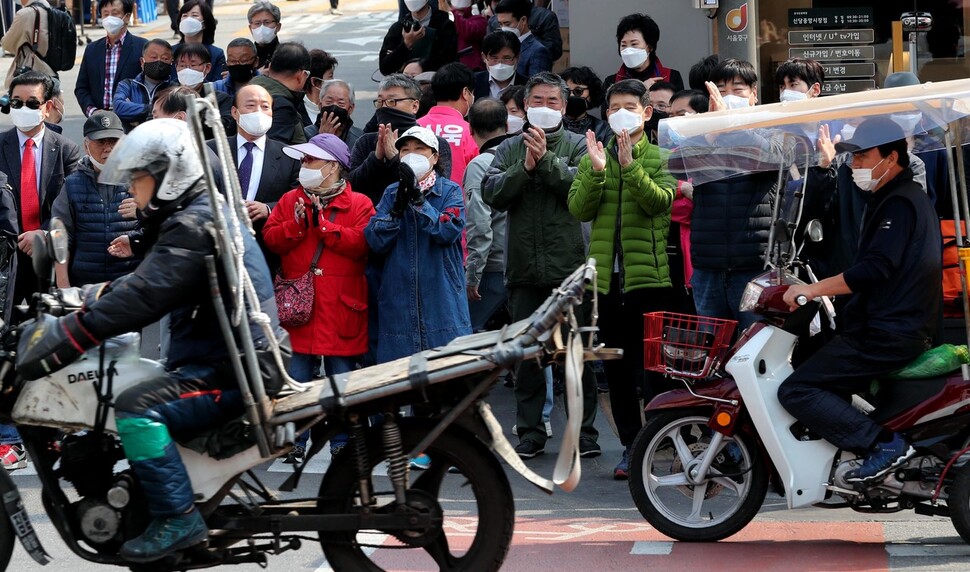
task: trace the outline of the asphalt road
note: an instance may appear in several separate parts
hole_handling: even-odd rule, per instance
[[[517,513],[514,543],[504,569],[514,571],[557,570],[671,570],[716,569],[722,572],[748,570],[970,570],[970,548],[961,541],[948,521],[902,513],[894,515],[869,515],[819,509],[785,511],[783,499],[770,495],[757,519],[737,536],[717,544],[691,544],[671,542],[646,524],[634,506],[626,483],[612,481],[612,468],[620,456],[621,447],[601,413],[597,419],[604,456],[582,461],[583,479],[576,492],[545,495],[509,469]],[[341,17],[330,16],[327,0],[281,2],[284,15],[281,36],[284,40],[299,39],[311,48],[320,46],[340,60],[337,75],[356,86],[358,104],[354,120],[361,125],[370,118],[377,84],[370,78],[377,66],[377,51],[386,29],[396,17],[396,3],[388,0],[343,0],[341,7],[347,14]],[[29,468],[11,473],[22,493],[33,523],[54,561],[43,570],[82,572],[101,568],[72,555],[57,536],[41,505],[38,479]],[[249,3],[218,3],[215,10],[219,23],[216,42],[224,46],[231,38],[248,34],[244,18]],[[306,543],[301,551],[271,558],[270,567],[275,570],[330,570],[317,545]],[[488,399],[505,429],[514,423],[514,400],[510,389],[497,386]],[[320,459],[313,462],[300,487],[304,494],[313,495],[330,460],[326,450]],[[559,441],[557,435],[547,444],[547,453],[527,463],[541,475],[551,476]],[[68,93],[65,133],[79,142],[83,120],[75,100]],[[396,551],[382,557],[389,570],[423,570],[427,567]],[[277,461],[260,467],[256,472],[272,488],[280,483],[289,469]],[[156,23],[133,28],[135,34],[172,39],[164,16]],[[26,572],[40,569],[18,545],[10,569]],[[553,416],[554,431],[562,431],[565,408],[558,399]],[[151,328],[145,332],[145,355],[152,355],[158,332]],[[72,90],[77,71],[61,74],[67,90]],[[242,568],[256,570],[253,564]]]

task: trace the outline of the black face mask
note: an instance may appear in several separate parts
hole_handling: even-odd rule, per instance
[[[389,107],[383,107],[376,110],[375,117],[380,124],[386,124],[390,123],[394,129],[408,128],[414,125],[416,120],[416,116],[398,109]]]
[[[565,112],[568,117],[575,119],[580,117],[589,109],[589,103],[587,99],[580,96],[569,96],[568,98]]]
[[[163,81],[171,77],[172,69],[172,64],[160,61],[154,61],[152,62],[146,62],[143,67],[143,71],[146,77],[155,81]]]
[[[234,84],[239,85],[248,83],[255,76],[255,71],[252,64],[242,64],[238,65],[231,65],[227,66],[229,76]]]
[[[648,136],[648,140],[653,144],[657,144],[659,128],[659,122],[663,119],[670,117],[670,115],[666,112],[654,110],[649,121],[646,122],[645,127],[645,132]]]
[[[353,125],[353,122],[345,109],[335,105],[320,107],[320,111],[317,122],[318,127],[324,115],[328,113],[335,114],[340,124],[343,129],[343,133],[347,133]]]

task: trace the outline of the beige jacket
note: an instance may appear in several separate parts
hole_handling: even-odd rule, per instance
[[[5,86],[8,90],[15,71],[18,67],[26,66],[33,70],[50,75],[54,75],[54,71],[32,49],[34,26],[36,13],[40,12],[40,32],[38,38],[38,51],[40,55],[46,55],[48,49],[49,27],[49,17],[45,10],[33,6],[39,4],[50,7],[46,0],[35,0],[26,7],[21,9],[16,13],[10,28],[0,41],[0,46],[15,56],[6,77]]]

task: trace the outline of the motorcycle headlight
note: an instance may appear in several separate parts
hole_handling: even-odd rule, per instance
[[[760,283],[755,279],[747,284],[743,293],[739,307],[739,310],[743,312],[754,310],[761,295],[765,288],[765,285]]]

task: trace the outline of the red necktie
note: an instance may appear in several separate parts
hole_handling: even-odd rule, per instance
[[[31,139],[27,139],[22,158],[20,199],[22,226],[22,231],[38,230],[41,226],[39,197],[37,186],[36,168],[33,147],[35,142]]]

